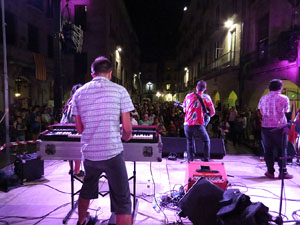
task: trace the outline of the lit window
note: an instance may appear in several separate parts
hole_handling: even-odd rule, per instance
[[[166,84],[166,90],[170,90],[171,86],[171,84]]]
[[[149,81],[146,85],[146,91],[152,91],[153,89],[153,84],[150,82]]]

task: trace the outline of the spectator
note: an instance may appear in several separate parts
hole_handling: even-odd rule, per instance
[[[167,135],[167,131],[165,127],[161,121],[157,116],[154,120],[153,126],[154,125],[156,125],[158,129],[159,134],[163,135],[161,136],[165,136]]]
[[[150,120],[149,121],[148,113],[144,113],[143,120],[141,120],[139,121],[139,125],[152,125],[153,122]]]
[[[134,125],[138,125],[138,123],[136,119],[134,118],[135,116],[131,113],[130,112],[130,116],[131,124]],[[136,115],[136,114],[135,113],[135,115]]]
[[[229,125],[228,121],[226,117],[224,118],[223,118],[219,125],[220,134],[220,138],[224,139],[224,142],[227,143],[227,136],[230,130],[230,123]]]
[[[177,130],[176,126],[173,121],[174,120],[170,120],[170,123],[168,127],[168,136],[175,137],[177,136]]]
[[[16,133],[16,141],[25,141],[25,132],[27,129],[27,128],[21,116],[17,116],[17,118],[13,125],[14,128]]]

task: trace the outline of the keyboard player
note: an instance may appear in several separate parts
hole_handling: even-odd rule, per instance
[[[71,113],[72,104],[72,100],[73,96],[78,89],[83,85],[81,84],[77,84],[72,87],[69,99],[67,101],[62,111],[62,117],[60,121],[61,124],[66,124],[75,123],[75,120]],[[69,175],[70,173],[74,172],[74,175],[80,177],[84,176],[84,171],[80,170],[81,160],[75,160],[75,164],[74,171],[72,171],[70,168]],[[73,161],[71,160],[69,161],[70,167],[71,168],[73,168]]]
[[[134,108],[130,97],[126,89],[122,86],[110,81],[112,72],[112,64],[107,58],[103,57],[96,58],[91,67],[91,71],[93,79],[87,83],[75,93],[72,106],[72,113],[75,117],[77,131],[82,134],[81,139],[81,150],[84,158],[85,176],[78,203],[78,211],[79,217],[77,225],[87,224],[86,212],[89,206],[90,199],[98,198],[98,181],[101,174],[105,171],[110,187],[111,210],[116,214],[116,225],[132,225],[130,193],[127,174],[125,163],[123,156],[123,145],[120,138],[127,142],[132,136],[132,126],[130,120],[130,113]],[[120,135],[120,113],[121,111],[122,129],[122,138]]]

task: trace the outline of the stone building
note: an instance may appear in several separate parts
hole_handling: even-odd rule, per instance
[[[9,92],[9,99],[10,105],[26,108],[33,105],[51,105],[53,82],[53,36],[54,32],[53,27],[53,6],[51,0],[44,1],[24,0],[11,0],[5,2],[6,33],[7,47],[8,76]],[[0,110],[4,110],[4,96],[3,75],[0,78]],[[2,37],[2,27],[1,30],[1,41],[0,46],[1,52],[3,52]],[[1,69],[3,67],[3,56],[0,60]]]
[[[227,106],[245,105],[256,109],[259,98],[267,93],[268,83],[271,79],[276,78],[282,79],[284,83],[284,92],[292,99],[299,99],[299,77],[297,51],[299,36],[297,32],[299,20],[297,12],[299,8],[297,1],[281,0],[247,0],[243,1],[233,0],[208,0],[202,1],[192,0],[184,15],[180,28],[181,38],[177,48],[177,68],[181,84],[179,97],[181,101],[187,92],[194,90],[197,81],[201,79],[206,80],[208,84],[208,92],[216,104],[220,102]]]
[[[135,95],[139,87],[133,84],[135,74],[139,72],[139,59],[140,51],[138,47],[138,39],[133,29],[123,1],[117,0],[106,0],[102,1],[94,0],[60,0],[61,5],[62,24],[67,20],[79,26],[83,29],[83,44],[81,52],[68,54],[63,50],[61,63],[62,67],[61,81],[62,91],[64,96],[63,101],[68,98],[72,85],[79,83],[83,83],[91,79],[90,72],[90,64],[98,55],[104,55],[111,59],[114,65],[113,81],[125,86],[132,95],[133,98],[137,98]],[[9,103],[17,107],[27,108],[31,106],[36,105],[53,107],[54,105],[54,81],[54,56],[55,52],[54,45],[55,23],[54,18],[54,3],[59,0],[10,0],[5,2],[6,25],[9,90]],[[0,76],[0,110],[4,112],[4,97],[3,76]],[[2,28],[1,31],[1,37],[0,50],[3,51],[2,40]],[[3,68],[3,58],[0,58],[0,64]]]
[[[62,0],[63,19],[69,19],[76,25],[81,26],[84,38],[82,52],[74,55],[73,61],[69,62],[69,68],[68,70],[72,75],[74,83],[83,83],[91,79],[90,72],[90,66],[94,59],[101,55],[108,57],[112,61],[114,68],[112,80],[126,87],[134,99],[137,98],[136,94],[139,87],[133,84],[134,80],[134,74],[139,73],[139,61],[140,51],[138,45],[138,40],[128,15],[123,1],[117,0],[106,0],[102,1],[94,0]],[[63,85],[68,85],[69,81]],[[66,92],[64,93],[67,95],[70,93]]]

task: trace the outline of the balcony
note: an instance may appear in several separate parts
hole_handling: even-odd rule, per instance
[[[206,66],[207,67],[202,68],[201,73],[207,73],[212,72],[219,71],[226,68],[231,67],[238,66],[239,64],[239,52],[237,51],[231,51],[224,54],[214,61]]]

